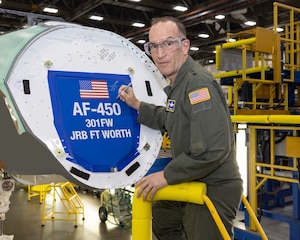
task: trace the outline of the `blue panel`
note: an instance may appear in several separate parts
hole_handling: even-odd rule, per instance
[[[295,79],[294,80],[295,83],[300,83],[300,71],[295,71],[294,74]]]
[[[131,81],[129,75],[125,75],[94,73],[78,72],[48,71],[48,79],[53,111],[54,119],[54,123],[65,151],[70,156],[68,160],[78,164],[88,170],[94,172],[108,172],[121,170],[137,157],[137,151],[139,139],[140,126],[137,122],[137,112],[117,98],[118,90],[121,85],[127,85]]]
[[[243,230],[235,227],[234,230],[234,239],[237,240],[260,240],[262,239],[258,234],[257,232],[252,232]]]
[[[163,170],[168,163],[173,159],[171,158],[157,158],[155,162],[153,164],[149,170],[146,175],[147,175]]]

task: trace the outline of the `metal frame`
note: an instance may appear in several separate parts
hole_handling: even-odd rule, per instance
[[[250,125],[249,128],[249,139],[250,143],[249,154],[249,201],[251,206],[257,213],[258,209],[257,198],[259,188],[269,180],[275,180],[287,182],[292,183],[292,187],[293,207],[293,217],[286,217],[273,214],[269,212],[264,212],[266,216],[275,217],[279,220],[287,222],[290,224],[290,240],[296,240],[300,239],[300,209],[299,196],[300,194],[298,186],[299,182],[299,179],[297,179],[298,171],[297,159],[295,157],[291,157],[290,166],[284,166],[276,164],[275,157],[275,130],[283,130],[292,131],[294,136],[299,135],[300,131],[300,127],[290,126],[262,126]],[[257,129],[266,129],[270,130],[270,163],[264,163],[258,162],[257,153]],[[277,173],[280,171],[292,171],[292,177],[286,176],[282,176]],[[268,168],[269,170],[262,173],[258,173],[257,168]],[[250,230],[256,230],[254,222],[250,219]]]

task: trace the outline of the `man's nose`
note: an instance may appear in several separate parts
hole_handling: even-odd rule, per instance
[[[160,57],[164,55],[165,51],[165,49],[163,45],[159,45],[157,49],[157,56]]]

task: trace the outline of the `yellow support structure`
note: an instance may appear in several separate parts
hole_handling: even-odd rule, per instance
[[[46,202],[47,198],[44,197],[44,209],[42,219],[42,226],[44,226],[45,220],[52,220],[50,221],[58,220],[71,221],[75,222],[75,227],[77,227],[77,219],[78,215],[82,215],[82,220],[84,220],[84,207],[82,202],[75,189],[73,184],[69,182],[63,182],[61,183],[53,184],[51,194],[46,194],[47,197],[48,195],[52,197],[52,201],[51,212],[47,211]],[[61,204],[58,210],[56,205],[58,204],[57,199],[59,199]]]
[[[167,150],[165,149],[170,149],[171,147],[171,143],[167,132],[166,131],[163,135],[162,144],[162,148],[165,152]]]
[[[235,123],[248,123],[267,124],[300,124],[300,115],[232,115],[231,118],[232,122]]]
[[[283,43],[285,48],[284,57],[284,68],[290,70],[290,78],[283,80],[288,81],[294,82],[295,70],[300,70],[300,22],[296,21],[296,14],[300,14],[300,9],[291,6],[276,2],[273,3],[274,11],[274,30],[275,32],[279,24],[278,22],[279,18],[279,8],[282,15],[284,11],[289,14],[289,23],[285,25],[285,29],[284,33],[280,37],[281,42]]]
[[[216,47],[216,69],[227,71],[222,73],[218,73],[213,76],[216,78],[231,78],[234,86],[233,99],[232,105],[228,106],[233,108],[234,115],[247,114],[257,115],[258,114],[290,114],[289,105],[289,93],[288,84],[294,83],[300,69],[300,23],[295,16],[300,13],[300,9],[280,3],[273,2],[274,12],[273,16],[274,24],[274,30],[258,27],[235,33],[227,33],[227,40],[234,38],[236,42],[228,42]],[[220,66],[223,61],[230,62],[226,57],[231,55],[228,49],[237,50],[240,54],[241,65],[237,64]],[[252,89],[247,89],[248,92],[252,92],[252,95],[240,101],[238,97],[241,89],[244,83],[252,85]],[[284,32],[280,35],[276,29],[283,24],[279,22],[280,15],[284,14],[289,15],[289,22],[284,24]],[[249,54],[246,53],[252,53],[253,59],[249,61]],[[223,57],[226,60],[222,61]]]
[[[153,200],[154,201],[162,200],[166,200],[186,202],[197,204],[206,204],[224,240],[229,240],[231,239],[218,213],[213,204],[209,198],[206,194],[206,184],[201,182],[190,182],[173,185],[169,185],[163,188],[158,190]],[[142,197],[137,198],[138,187],[134,194],[132,208],[132,240],[152,240],[152,201],[148,198],[145,202]],[[258,221],[256,221],[257,227],[261,236],[263,240],[267,240],[268,239],[260,225]],[[250,216],[253,216],[252,211],[249,204],[246,205],[248,212],[250,209]],[[243,196],[243,201],[247,202],[246,198]]]
[[[30,201],[32,197],[39,196],[39,202],[42,204],[45,197],[45,194],[51,190],[51,185],[49,184],[43,184],[41,185],[33,185],[35,186],[28,185],[28,201]]]
[[[300,127],[290,126],[267,126],[269,125],[261,126],[259,125],[257,126],[252,125],[248,127],[250,128],[249,136],[249,140],[251,145],[249,153],[249,203],[255,214],[257,214],[258,205],[257,202],[257,195],[259,190],[264,183],[269,179],[291,183],[299,183],[299,179],[296,179],[291,176],[282,174],[288,172],[298,172],[298,165],[296,160],[290,161],[289,166],[285,166],[275,162],[275,131],[279,130],[284,131],[292,131],[295,138],[288,141],[297,141],[300,139],[296,138],[296,133],[300,131]],[[264,130],[266,129],[270,130],[270,163],[264,163],[260,162],[257,158],[257,130]],[[256,230],[257,228],[254,221],[250,220],[250,230]],[[291,151],[287,145],[287,154],[291,154],[291,157],[294,157],[295,151]],[[265,170],[262,172],[258,172],[259,167]]]
[[[214,77],[217,78],[224,78],[229,77],[236,76],[244,74],[257,73],[263,71],[263,70],[266,71],[270,70],[270,67],[268,66],[264,66],[266,67],[257,67],[245,69],[245,71],[243,70],[237,70],[231,71],[220,73],[214,74]]]

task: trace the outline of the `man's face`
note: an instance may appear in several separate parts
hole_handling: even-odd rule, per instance
[[[189,46],[189,40],[185,39],[182,39],[178,31],[178,29],[175,23],[169,21],[167,22],[160,22],[152,26],[149,33],[149,40],[150,44],[149,49],[153,60],[156,65],[161,73],[172,82],[170,83],[173,84],[178,72],[188,56]]]

